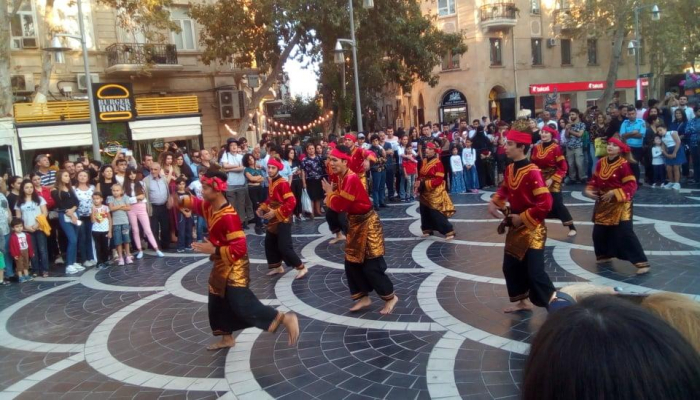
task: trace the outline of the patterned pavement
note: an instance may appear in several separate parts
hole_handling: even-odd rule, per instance
[[[485,212],[489,192],[477,195],[454,195],[457,239],[448,243],[437,236],[421,240],[417,204],[395,204],[380,211],[386,237],[386,259],[400,302],[392,316],[380,315],[381,301],[375,297],[373,305],[360,313],[350,313],[347,283],[343,271],[343,246],[329,244],[330,233],[323,219],[294,224],[294,246],[311,269],[306,279],[297,282],[292,271],[280,277],[267,278],[262,237],[250,235],[248,242],[251,259],[251,288],[268,305],[299,313],[301,333],[297,347],[289,348],[285,333],[269,334],[251,328],[238,333],[235,349],[207,352],[203,347],[212,340],[207,317],[207,279],[211,263],[200,255],[167,254],[162,260],[148,255],[134,265],[67,276],[54,269],[53,277],[0,289],[0,399],[23,398],[104,399],[121,398],[156,399],[402,399],[518,399],[522,370],[531,339],[546,318],[546,311],[505,315],[500,311],[508,301],[500,266],[504,238],[495,233],[497,222]],[[587,281],[645,293],[665,289],[700,299],[700,191],[684,190],[680,193],[643,187],[635,199],[635,229],[652,263],[652,273],[638,277],[630,264],[618,261],[603,267],[595,265],[591,239],[591,202],[580,195],[581,186],[568,186],[565,197],[580,232],[573,240],[556,220],[548,222],[549,235],[545,255],[546,270],[557,285]]]

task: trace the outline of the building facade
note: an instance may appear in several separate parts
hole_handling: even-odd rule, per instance
[[[125,28],[117,24],[117,11],[93,0],[82,0],[86,37],[92,83],[128,84],[136,107],[135,117],[127,121],[100,121],[98,128],[103,154],[111,155],[120,149],[131,149],[137,157],[147,153],[157,156],[166,142],[177,141],[181,147],[206,148],[219,145],[232,135],[230,127],[235,129],[249,99],[259,80],[255,68],[241,68],[231,65],[204,65],[200,60],[199,26],[187,14],[188,1],[176,0],[170,10],[170,19],[181,27],[181,33],[165,32],[165,43],[148,43],[140,27]],[[51,154],[57,160],[73,159],[83,155],[92,155],[83,58],[79,41],[66,37],[62,44],[72,49],[62,57],[55,57],[45,104],[31,104],[35,87],[41,79],[43,49],[49,45],[44,20],[45,0],[25,0],[12,25],[11,77],[15,96],[15,126],[20,149],[3,149],[23,159],[19,163],[27,173],[37,153]],[[78,11],[74,0],[55,0],[53,19],[58,31],[79,36]],[[264,128],[260,125],[245,132],[251,142]],[[262,102],[258,107],[261,112],[256,122],[264,123]],[[272,90],[267,100],[274,100],[276,95]]]
[[[508,1],[474,0],[437,0],[423,3],[425,14],[438,15],[435,23],[444,32],[463,32],[469,50],[461,55],[446,54],[436,71],[440,76],[439,84],[434,87],[418,82],[409,93],[397,93],[395,97],[398,106],[397,125],[414,126],[427,122],[451,122],[458,118],[476,119],[485,116],[513,120],[520,109],[530,109],[533,114],[546,110],[559,114],[573,107],[583,110],[588,106],[595,105],[605,108],[596,102],[602,95],[612,50],[611,39],[579,39],[572,36],[571,23],[566,17],[567,10],[573,0],[514,0]],[[616,94],[622,102],[632,102],[635,97],[635,59],[624,53],[619,70]]]

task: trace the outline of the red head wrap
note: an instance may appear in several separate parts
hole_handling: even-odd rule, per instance
[[[525,144],[529,145],[532,144],[532,135],[528,133],[516,131],[515,130],[511,130],[507,132],[506,138],[508,141],[512,141],[521,144]]]
[[[613,137],[607,140],[608,143],[611,143],[616,145],[620,148],[620,152],[623,153],[628,153],[630,152],[630,148],[629,146],[618,139]]]
[[[328,145],[331,149],[335,149],[337,145],[336,142],[332,142]]]
[[[216,177],[209,178],[205,176],[206,177],[202,177],[201,182],[203,184],[209,186],[213,189],[218,192],[225,192],[227,189],[227,183],[226,181],[222,181],[220,178]]]
[[[346,134],[344,137],[345,140],[351,140],[352,142],[356,142],[357,140],[356,136],[352,134]]]
[[[350,156],[345,153],[341,151],[336,148],[335,148],[331,151],[330,156],[343,160],[348,160],[348,162],[351,158]]]
[[[426,148],[435,149],[437,149],[438,148],[436,144],[433,142],[429,142],[426,144]]]
[[[558,132],[553,128],[549,126],[544,126],[541,130],[549,133],[553,135],[553,136],[558,134]]]
[[[281,161],[277,158],[271,157],[268,161],[267,165],[269,166],[273,166],[277,167],[278,171],[280,171],[285,168]]]

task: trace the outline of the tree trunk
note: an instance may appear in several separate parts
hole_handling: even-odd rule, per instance
[[[624,38],[626,34],[626,30],[624,27],[624,21],[618,21],[618,28],[614,30],[613,39],[612,55],[606,80],[606,86],[601,101],[601,108],[606,109],[613,99],[615,90],[615,84],[617,80],[619,67],[622,54],[622,47]]]
[[[48,98],[50,81],[53,68],[53,54],[50,52],[42,51],[41,57],[42,63],[42,68],[40,81],[38,87],[38,92],[42,94]],[[52,16],[54,0],[47,0],[42,16],[41,16],[43,28],[42,30],[45,34],[46,41],[51,42],[51,37],[54,31],[53,20]]]
[[[12,12],[8,8],[8,0],[0,0],[0,117],[11,117],[13,114],[13,96],[11,84],[11,43],[10,20]]]
[[[257,89],[240,120],[237,130],[240,135],[244,136],[252,119],[248,114],[257,111],[257,107],[260,102],[268,93],[273,84],[276,80],[278,75],[281,71],[289,56],[294,47],[298,44],[302,36],[300,32],[295,32],[295,33],[281,54],[274,68],[270,72],[260,88]]]

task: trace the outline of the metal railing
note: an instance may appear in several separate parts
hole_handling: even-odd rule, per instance
[[[505,2],[501,3],[497,3],[487,4],[480,7],[480,21],[487,21],[497,19],[516,19],[517,17],[518,10],[515,4],[516,3]]]
[[[89,120],[89,114],[88,101],[82,100],[78,101],[59,101],[35,104],[31,103],[14,103],[14,116],[16,123],[20,124],[24,123]],[[198,96],[178,96],[176,97],[148,97],[136,98],[137,116],[151,116],[185,114],[194,114],[199,112]]]
[[[108,63],[108,67],[121,64],[134,65],[154,64],[159,65],[178,65],[178,57],[176,45],[171,44],[154,44],[132,43],[114,43],[106,48]]]

